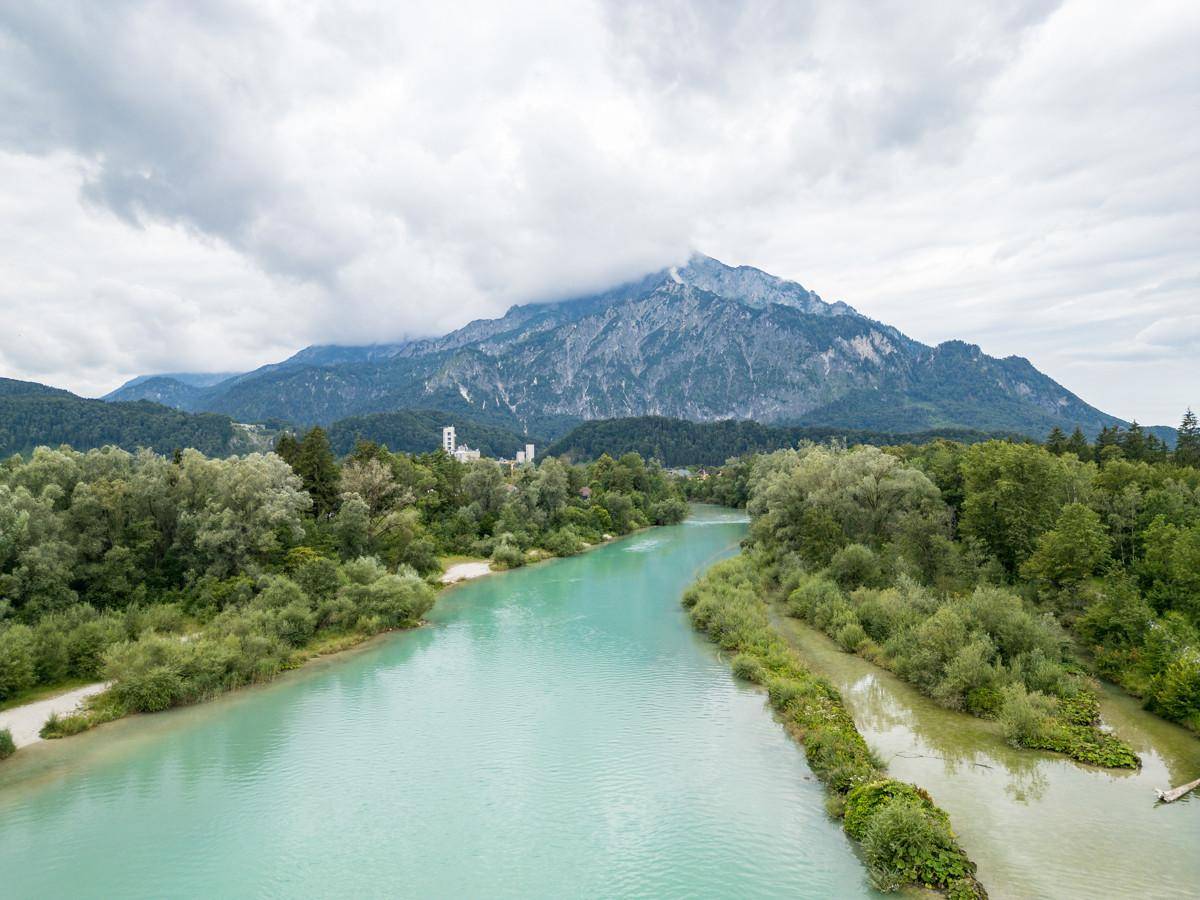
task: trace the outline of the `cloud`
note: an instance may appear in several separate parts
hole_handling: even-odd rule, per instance
[[[1110,378],[1093,352],[1195,308],[1200,84],[1200,14],[1188,3],[1143,3],[1136,14],[1083,2],[905,4],[598,2],[434,5],[398,10],[370,3],[113,3],[11,4],[0,9],[0,177],[22,187],[0,201],[0,308],[21,327],[0,335],[0,366],[94,393],[142,370],[248,368],[312,342],[362,342],[441,332],[527,300],[550,300],[601,287],[681,259],[693,248],[783,274],[929,341],[961,336],[997,353],[1025,355],[1089,400],[1120,415],[1173,420],[1195,386]],[[1159,343],[1164,365],[1186,370],[1190,345]]]

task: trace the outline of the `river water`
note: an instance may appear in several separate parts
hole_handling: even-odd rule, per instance
[[[841,692],[863,735],[894,777],[924,786],[948,813],[964,848],[979,866],[979,877],[994,898],[1200,898],[1200,797],[1194,795],[1170,805],[1156,804],[1154,790],[1200,778],[1200,738],[1141,709],[1137,701],[1110,686],[1101,695],[1102,718],[1139,753],[1143,767],[1137,772],[1106,770],[1080,765],[1060,755],[1009,748],[995,723],[941,708],[890,673],[840,649],[824,635],[796,620],[780,616],[781,626],[810,666],[828,677]]]
[[[443,593],[427,628],[387,637],[360,651],[311,666],[278,682],[193,708],[126,720],[77,737],[28,748],[0,767],[0,897],[88,897],[406,896],[411,897],[852,897],[869,895],[864,872],[838,825],[825,815],[823,790],[756,690],[736,683],[712,647],[692,632],[678,601],[685,586],[710,563],[734,552],[746,526],[734,513],[699,506],[687,524],[643,532],[577,557],[481,579]]]

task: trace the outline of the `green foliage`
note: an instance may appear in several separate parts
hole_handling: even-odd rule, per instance
[[[1067,457],[1056,457],[1037,446],[991,441],[968,448],[962,463],[965,496],[960,524],[962,533],[977,540],[1004,565],[1008,572],[1015,572],[1033,551],[1040,536],[1052,527],[1061,508],[1073,494],[1079,480],[1087,478],[1089,473]]]
[[[1071,503],[1062,508],[1054,528],[1038,537],[1035,551],[1024,563],[1021,570],[1024,577],[1058,588],[1077,584],[1094,573],[1109,556],[1111,541],[1097,512],[1080,503]]]
[[[731,661],[731,670],[735,676],[744,680],[760,684],[766,683],[768,675],[767,670],[756,656],[745,653],[738,653]]]
[[[318,518],[329,516],[337,508],[340,474],[326,432],[318,426],[311,429],[300,442],[292,466],[301,479],[313,503],[313,509]]]
[[[862,544],[855,543],[843,547],[833,554],[829,561],[828,570],[830,577],[844,590],[851,590],[861,587],[881,587],[884,578],[879,559],[870,548]]]
[[[830,810],[844,810],[846,831],[861,843],[878,887],[890,891],[907,884],[923,884],[948,890],[957,897],[981,897],[986,895],[974,877],[974,867],[957,844],[946,817],[918,787],[885,779],[833,686],[809,671],[771,624],[763,597],[765,586],[756,576],[761,562],[744,555],[714,566],[684,593],[683,603],[696,627],[733,656],[731,664],[735,676],[766,686],[770,704],[803,742],[810,767],[831,792]],[[820,577],[801,578],[790,596],[793,606],[816,609],[826,606],[837,585]]]
[[[0,760],[6,759],[15,753],[16,749],[15,743],[12,737],[11,732],[7,727],[0,730]]]
[[[0,625],[0,701],[31,688],[36,682],[35,657],[35,644],[33,631],[27,626],[20,624],[6,626]]]
[[[629,418],[602,419],[585,422],[552,444],[546,452],[550,455],[564,455],[578,459],[596,459],[605,453],[619,455],[632,452],[667,466],[719,466],[729,458],[793,447],[802,442],[827,442],[833,440],[857,444],[886,445],[907,442],[919,444],[947,436],[968,443],[995,437],[989,433],[963,428],[954,428],[908,433],[883,432],[824,426],[789,426],[767,425],[748,420],[728,420],[716,422],[697,422],[659,416],[642,416]],[[722,501],[697,494],[694,499]]]
[[[229,417],[212,413],[188,413],[147,401],[111,403],[100,400],[82,398],[66,392],[31,383],[0,379],[0,459],[15,453],[25,453],[40,445],[56,446],[66,444],[85,450],[111,444],[133,450],[144,446],[162,454],[189,447],[210,454],[225,454],[235,442],[234,425]]]
[[[504,535],[496,545],[491,555],[492,562],[497,568],[504,569],[516,568],[524,565],[526,557],[524,551],[512,541],[511,535]]]
[[[729,473],[746,472],[745,490],[752,519],[750,544],[768,559],[791,569],[822,573],[828,582],[814,588],[810,575],[781,575],[794,583],[792,613],[809,619],[841,643],[891,667],[943,703],[984,715],[999,714],[1002,688],[1011,682],[1065,701],[1081,689],[1067,665],[1064,638],[1016,597],[1035,597],[1080,637],[1098,671],[1143,697],[1150,709],[1200,731],[1200,709],[1189,686],[1191,653],[1200,651],[1200,471],[1169,460],[1144,429],[1105,429],[1094,452],[1080,433],[1054,442],[1051,448],[991,441],[967,447],[945,441],[886,449],[898,468],[924,472],[935,492],[877,460],[873,449],[803,448],[728,463]],[[1057,732],[1053,742],[1082,759],[1131,759],[1091,724],[1075,723],[1076,733]],[[994,593],[984,587],[1013,582],[1016,589]],[[866,552],[866,547],[879,563],[878,577]]]

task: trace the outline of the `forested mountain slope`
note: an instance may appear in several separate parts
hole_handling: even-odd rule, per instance
[[[163,453],[190,447],[208,454],[225,455],[248,441],[246,433],[236,428],[227,416],[210,413],[188,413],[147,401],[112,403],[79,397],[66,391],[31,382],[0,379],[0,458],[41,445],[69,444],[75,448],[86,449],[112,444],[129,448],[147,447]]]

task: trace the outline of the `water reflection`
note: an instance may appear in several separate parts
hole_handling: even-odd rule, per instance
[[[812,668],[827,676],[842,693],[868,743],[896,777],[922,785],[949,812],[965,848],[980,866],[980,875],[993,897],[1200,897],[1200,804],[1156,806],[1153,787],[1200,777],[1200,739],[1142,710],[1136,700],[1107,685],[1101,696],[1104,720],[1137,750],[1143,762],[1141,771],[1105,770],[1085,766],[1058,755],[1011,748],[1004,741],[997,724],[941,708],[892,674],[840,649],[824,635],[791,618],[779,616],[781,627]]]

